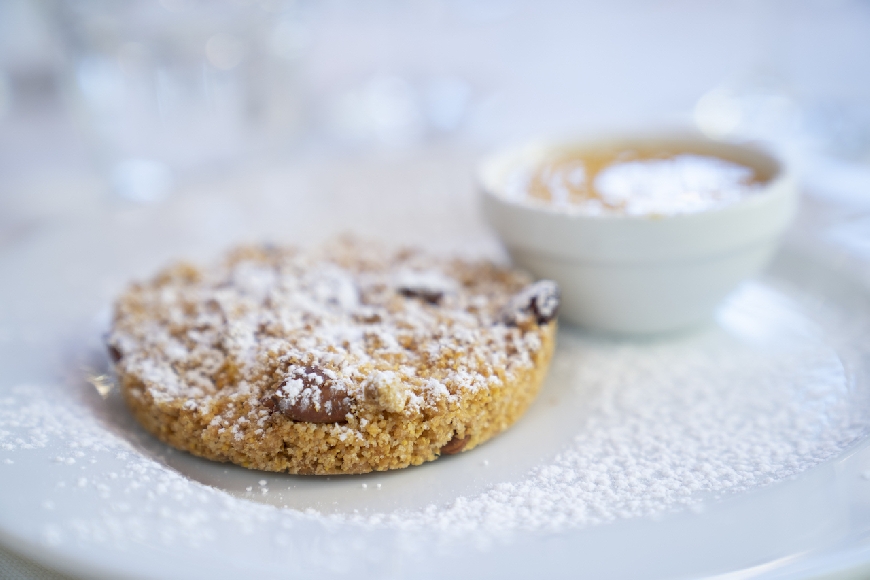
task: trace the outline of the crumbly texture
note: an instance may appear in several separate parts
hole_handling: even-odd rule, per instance
[[[513,424],[533,400],[543,380],[554,348],[558,294],[548,287],[546,296],[524,274],[488,263],[436,258],[414,250],[386,248],[345,238],[306,252],[294,248],[244,247],[231,252],[221,264],[206,270],[182,263],[166,269],[150,282],[135,284],[117,301],[108,344],[125,398],[137,419],[161,440],[199,456],[263,470],[304,474],[362,473],[418,465],[444,454],[470,450]]]

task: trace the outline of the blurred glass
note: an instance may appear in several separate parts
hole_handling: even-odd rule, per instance
[[[59,0],[51,6],[67,46],[69,95],[77,115],[93,138],[98,155],[118,195],[139,201],[154,201],[166,196],[180,174],[238,159],[261,148],[290,141],[303,126],[304,104],[298,85],[298,63],[308,40],[303,8],[293,2],[263,2],[180,0],[84,0],[67,3]]]
[[[788,162],[799,177],[806,192],[832,199],[844,206],[870,207],[870,104],[860,97],[812,98],[797,95],[782,78],[772,75],[752,74],[722,84],[703,95],[694,106],[694,121],[699,130],[714,139],[748,140],[759,141],[773,148]]]
[[[870,164],[870,105],[862,99],[808,99],[797,96],[784,80],[774,75],[755,74],[722,84],[703,95],[694,106],[694,118],[697,128],[710,137],[720,139],[749,139],[765,141],[784,150],[787,154],[809,153],[839,158],[845,161]]]
[[[347,143],[368,144],[389,148],[399,148],[455,133],[461,128],[467,116],[473,93],[471,85],[459,77],[447,76],[430,76],[421,81],[413,82],[404,77],[395,75],[373,75],[361,83],[332,97],[328,113],[331,132],[340,140]]]
[[[762,140],[778,143],[787,142],[801,132],[801,112],[786,82],[774,74],[755,73],[723,84],[704,94],[694,106],[694,119],[699,129],[709,137],[719,139],[733,138]]]

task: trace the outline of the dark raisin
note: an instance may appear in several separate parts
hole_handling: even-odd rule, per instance
[[[440,454],[445,455],[453,455],[462,451],[465,447],[470,439],[470,434],[461,439],[454,435],[454,437],[440,449]]]
[[[548,280],[544,280],[535,284],[536,290],[532,297],[530,304],[532,311],[535,315],[537,323],[541,325],[548,323],[556,318],[560,304],[560,289],[556,283]]]
[[[107,348],[109,356],[113,363],[118,363],[122,359],[123,355],[121,351],[116,346],[112,344],[108,344]]]
[[[538,325],[546,324],[556,318],[560,303],[560,290],[557,284],[550,280],[541,280],[525,288],[512,298],[506,306],[501,315],[501,321],[508,325],[518,325],[522,319],[533,316]]]
[[[260,400],[260,404],[267,408],[270,413],[275,412],[278,408],[279,403],[280,399],[278,396],[273,394],[273,395],[265,397]]]
[[[400,294],[409,298],[418,298],[432,305],[438,305],[442,299],[444,295],[443,291],[427,288],[413,288],[405,287],[399,289]]]

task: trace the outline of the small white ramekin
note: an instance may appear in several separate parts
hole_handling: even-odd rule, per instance
[[[566,142],[540,142],[499,152],[482,161],[478,176],[486,216],[501,238],[515,264],[540,277],[558,281],[562,291],[561,317],[585,327],[613,333],[646,334],[672,331],[700,325],[710,319],[718,303],[743,280],[759,272],[774,255],[780,236],[795,216],[798,188],[783,164],[768,153],[751,146],[718,142],[699,137],[672,134]],[[607,148],[647,148],[657,145],[672,150],[715,156],[750,166],[769,178],[759,191],[729,205],[708,211],[668,216],[584,215],[553,208],[546,204],[511,200],[504,194],[506,183],[514,170],[569,151],[583,152]]]

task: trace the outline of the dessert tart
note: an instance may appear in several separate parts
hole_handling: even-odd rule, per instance
[[[407,467],[473,448],[509,427],[523,414],[542,384],[554,347],[559,290],[552,281],[533,282],[525,274],[487,262],[435,257],[413,249],[391,248],[344,237],[308,251],[290,247],[256,246],[234,249],[215,267],[203,268],[181,263],[164,270],[150,281],[134,284],[117,300],[107,344],[125,399],[139,422],[164,442],[195,455],[257,469],[298,474],[362,473]]]

